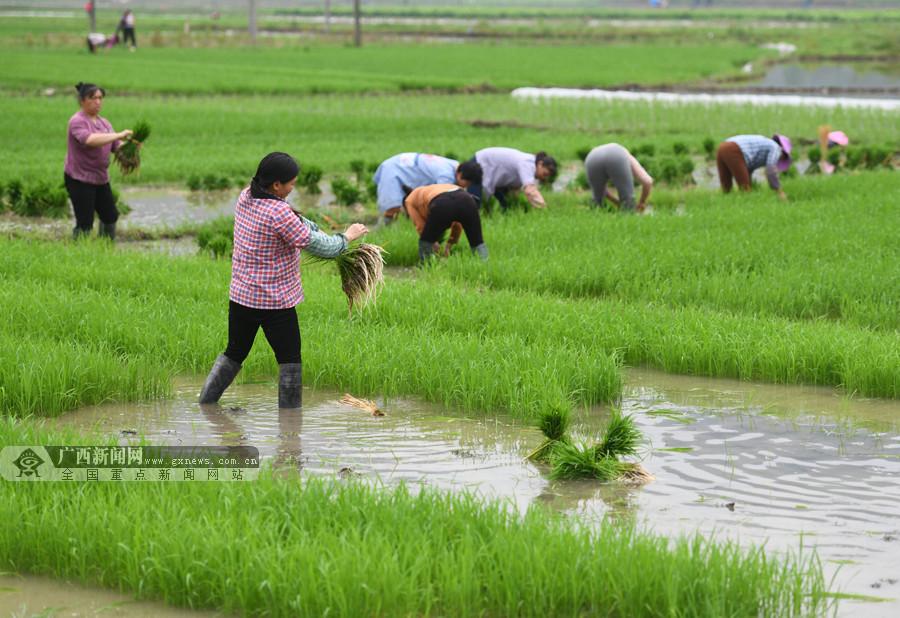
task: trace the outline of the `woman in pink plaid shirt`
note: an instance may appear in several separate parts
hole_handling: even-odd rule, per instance
[[[249,187],[242,192],[235,207],[234,241],[228,324],[228,343],[225,352],[217,358],[200,395],[200,404],[216,403],[236,376],[249,353],[258,330],[261,326],[279,364],[279,408],[299,408],[302,400],[301,340],[295,306],[304,300],[299,268],[300,251],[304,249],[320,257],[333,258],[346,250],[350,242],[369,232],[363,224],[354,223],[342,234],[326,235],[312,222],[296,213],[285,200],[294,188],[299,171],[297,162],[287,153],[273,152],[262,160]]]

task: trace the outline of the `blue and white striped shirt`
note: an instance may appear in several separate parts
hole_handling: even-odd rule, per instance
[[[782,149],[773,139],[758,135],[739,135],[727,139],[726,141],[736,143],[740,149],[750,174],[755,170],[765,166],[767,178],[772,189],[780,189],[776,166],[782,155]]]

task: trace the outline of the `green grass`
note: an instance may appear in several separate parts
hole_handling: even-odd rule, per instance
[[[817,616],[828,612],[829,602],[820,564],[813,554],[774,557],[762,548],[746,548],[697,536],[668,540],[608,521],[592,531],[535,506],[521,517],[506,504],[426,488],[413,495],[405,487],[387,488],[315,478],[302,482],[263,474],[260,481],[228,484],[102,483],[67,487],[59,483],[2,483],[0,517],[15,524],[0,527],[0,567],[76,580],[192,608],[213,608],[242,615],[291,616],[301,615],[466,616],[501,615],[538,616],[624,615],[631,616]],[[82,439],[0,419],[0,441],[5,444],[63,444]]]
[[[655,217],[621,217],[587,209],[587,196],[554,195],[548,210],[489,219],[486,236],[493,258],[486,268],[465,260],[451,260],[444,269],[450,278],[525,293],[550,293],[566,297],[590,297],[659,304],[673,308],[695,307],[749,316],[774,316],[810,322],[828,321],[891,333],[900,328],[900,297],[897,293],[898,254],[893,231],[900,223],[895,206],[887,197],[897,180],[893,172],[869,173],[798,179],[784,183],[791,202],[781,204],[766,187],[749,194],[724,196],[713,190],[697,189],[663,196],[676,203],[659,209]],[[377,232],[372,239],[388,247],[391,264],[414,265],[415,234],[406,223]],[[681,216],[670,208],[679,202],[687,211]]]
[[[0,261],[1,296],[8,319],[0,330],[0,336],[45,342],[19,350],[17,346],[0,347],[0,365],[5,373],[0,408],[3,413],[19,415],[28,412],[49,415],[108,398],[132,400],[154,398],[168,391],[168,379],[176,373],[204,373],[225,346],[229,263],[201,258],[171,260],[164,257],[117,252],[99,243],[60,246],[0,241],[6,249]],[[549,341],[528,341],[520,335],[503,332],[462,334],[434,332],[427,328],[347,320],[346,301],[332,268],[325,265],[303,269],[309,299],[300,309],[304,348],[305,384],[387,395],[414,394],[468,411],[506,410],[525,419],[534,416],[549,402],[585,405],[617,398],[622,387],[616,352],[593,351],[579,344],[559,345]],[[274,359],[266,345],[259,343],[245,365],[243,380],[274,375]],[[55,343],[64,349],[71,346],[75,351],[54,365],[44,366],[41,351]],[[86,350],[84,367],[75,362],[80,350]],[[56,257],[51,261],[34,259],[48,251]]]
[[[743,106],[673,106],[647,103],[564,101],[536,102],[513,100],[508,95],[399,96],[370,97],[350,95],[332,95],[301,98],[274,96],[198,97],[124,97],[111,89],[102,110],[116,129],[126,129],[142,118],[154,127],[154,137],[142,151],[141,173],[127,179],[128,183],[175,183],[183,186],[191,176],[214,175],[249,179],[264,154],[277,149],[292,153],[301,163],[316,164],[328,174],[349,171],[349,162],[358,159],[376,163],[399,152],[416,151],[456,154],[466,158],[484,146],[505,145],[533,152],[543,149],[562,161],[574,161],[578,150],[611,141],[633,144],[654,143],[658,153],[671,152],[674,142],[684,142],[693,152],[701,149],[704,138],[722,139],[738,131],[770,134],[776,130],[797,139],[813,139],[823,119],[802,108],[770,108]],[[0,180],[60,178],[65,157],[67,120],[78,109],[73,97],[12,96],[5,99],[7,113],[0,117],[0,130],[16,148],[0,149]],[[837,109],[829,112],[828,122],[852,135],[855,144],[895,143],[899,134],[896,114],[879,111]],[[476,120],[498,123],[495,128],[472,126]],[[117,169],[110,169],[114,185],[124,182]]]
[[[0,81],[6,89],[70,88],[75,74],[82,80],[99,83],[111,91],[169,94],[303,94],[333,92],[386,92],[429,88],[443,90],[488,86],[505,90],[528,85],[603,86],[626,83],[673,83],[734,72],[745,63],[771,53],[745,45],[618,45],[614,46],[564,45],[537,47],[514,44],[420,45],[377,44],[360,49],[338,46],[241,49],[225,48],[211,49],[141,48],[139,55],[118,50],[92,55],[85,50],[32,48],[4,49],[5,63],[0,72]],[[513,68],[526,62],[529,70],[519,74]]]

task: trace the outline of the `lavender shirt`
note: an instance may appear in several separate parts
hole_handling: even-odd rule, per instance
[[[91,147],[86,145],[87,138],[93,133],[110,133],[114,132],[113,128],[107,120],[98,116],[94,121],[80,109],[70,118],[68,126],[68,147],[64,170],[67,175],[82,182],[94,185],[103,185],[109,183],[108,169],[110,152],[119,148],[120,140],[98,147]]]
[[[534,154],[525,153],[515,149],[502,147],[484,148],[476,152],[475,159],[482,166],[484,198],[486,201],[498,189],[514,188],[519,189],[525,186],[536,184],[535,173],[536,167]]]

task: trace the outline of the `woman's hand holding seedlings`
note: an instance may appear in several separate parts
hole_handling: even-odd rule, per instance
[[[363,224],[359,223],[355,223],[350,225],[344,233],[344,235],[350,243],[351,242],[363,236],[369,232],[368,228]]]

